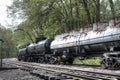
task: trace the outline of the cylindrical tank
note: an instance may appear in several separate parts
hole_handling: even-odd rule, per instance
[[[27,50],[26,50],[28,54],[36,53],[35,52],[35,45],[37,44],[34,43],[32,44],[30,44],[27,48]]]
[[[47,39],[42,41],[41,41],[36,44],[35,46],[35,50],[37,53],[46,52],[50,52],[51,50],[50,49],[50,45],[53,40],[54,39]]]
[[[51,44],[51,46],[50,46],[52,50],[66,48],[75,47],[80,46],[81,49],[81,47],[87,51],[104,51],[107,49],[105,48],[110,48],[112,46],[116,46],[118,42],[119,40],[120,42],[120,28],[118,27],[108,27],[110,26],[107,27],[103,30],[99,31],[95,31],[93,30],[86,32],[83,33],[77,32],[66,34],[63,36],[62,34],[62,38],[60,35],[60,37],[55,39]],[[104,43],[111,43],[106,45],[107,44]],[[112,45],[110,44],[113,43]]]

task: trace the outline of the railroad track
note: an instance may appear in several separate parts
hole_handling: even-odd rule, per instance
[[[60,65],[54,65],[42,64],[34,63],[22,62],[14,61],[16,62],[11,62],[8,64],[12,64],[23,70],[29,71],[30,73],[43,79],[48,80],[82,80],[80,79],[87,80],[85,79],[90,80],[119,80],[120,78],[120,74],[105,73],[101,72],[96,72],[83,70],[75,67]]]

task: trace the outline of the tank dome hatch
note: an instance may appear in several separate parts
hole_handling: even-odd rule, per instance
[[[40,35],[40,36],[36,38],[35,43],[39,43],[38,42],[46,39],[46,37],[42,35]]]

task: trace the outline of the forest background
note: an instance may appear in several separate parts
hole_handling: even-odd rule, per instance
[[[13,4],[10,6],[8,6],[8,17],[13,18],[13,22],[20,18],[21,22],[19,25],[15,26],[16,30],[12,29],[4,28],[4,26],[0,25],[0,38],[4,40],[4,41],[5,42],[0,44],[2,51],[4,57],[15,57],[19,47],[25,44],[31,43],[35,41],[36,37],[38,37],[41,35],[43,35],[48,38],[52,38],[59,34],[66,33],[64,32],[69,32],[73,30],[77,30],[81,28],[87,27],[91,27],[93,24],[94,23],[108,22],[108,20],[109,20],[120,15],[120,0],[13,0]]]

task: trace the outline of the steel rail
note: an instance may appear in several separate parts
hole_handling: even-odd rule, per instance
[[[71,69],[66,67],[67,68],[63,67],[60,67],[56,66],[58,67],[54,66],[55,67],[51,66],[52,67],[48,66],[41,66],[40,64],[36,64],[25,62],[18,62],[20,63],[16,62],[12,62],[12,64],[14,64],[18,66],[20,68],[26,68],[30,70],[37,70],[35,69],[39,70],[43,70],[53,72],[59,73],[64,75],[68,75],[69,76],[78,78],[91,79],[95,80],[98,79],[106,79],[107,80],[115,78],[116,79],[120,79],[120,75],[111,74],[101,73],[88,71],[80,70],[74,69],[76,70]]]

